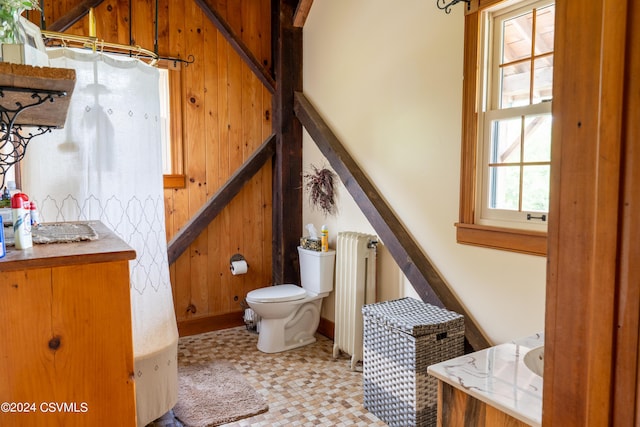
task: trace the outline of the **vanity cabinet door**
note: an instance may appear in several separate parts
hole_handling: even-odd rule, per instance
[[[52,297],[51,286],[51,269],[38,269],[22,271],[0,272],[0,403],[19,404],[33,401],[43,395],[51,396],[51,368],[55,366],[55,354],[48,350],[48,343],[51,338],[52,327],[51,316]],[[20,413],[10,412],[13,408],[2,408],[0,415],[0,425],[19,425],[27,419],[34,417],[35,411],[25,413],[32,408],[27,408]]]
[[[5,272],[0,272],[0,400],[0,425],[40,426],[47,425],[82,426],[103,425],[136,426],[135,398],[128,261],[119,261]]]
[[[528,427],[528,424],[524,423],[501,411],[473,397],[442,381],[438,381],[438,427],[458,427],[463,426],[486,427]]]

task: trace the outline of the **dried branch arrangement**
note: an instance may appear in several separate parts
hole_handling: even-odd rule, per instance
[[[320,210],[326,215],[333,215],[337,213],[335,197],[334,179],[336,175],[334,172],[326,168],[319,169],[315,166],[311,165],[312,171],[304,174],[303,177],[305,181],[305,188],[309,193],[309,201],[312,206]]]

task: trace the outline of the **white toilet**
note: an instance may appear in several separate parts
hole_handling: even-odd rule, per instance
[[[260,351],[267,353],[274,353],[288,350],[316,342],[314,335],[319,324],[322,299],[328,295],[333,289],[335,256],[335,251],[321,252],[309,250],[298,247],[300,265],[301,287],[291,284],[286,284],[271,286],[254,290],[248,293],[246,299],[248,304],[261,318],[259,326],[259,335],[257,347]]]

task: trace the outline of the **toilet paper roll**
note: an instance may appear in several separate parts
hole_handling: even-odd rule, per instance
[[[242,260],[238,261],[235,261],[231,262],[231,267],[230,267],[232,275],[238,275],[247,273],[248,269],[248,265],[247,265],[246,261]]]

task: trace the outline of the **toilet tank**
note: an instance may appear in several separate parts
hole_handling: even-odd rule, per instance
[[[315,295],[327,296],[333,290],[334,276],[335,250],[330,250],[326,252],[308,250],[298,246],[301,281],[301,286],[307,291]]]

